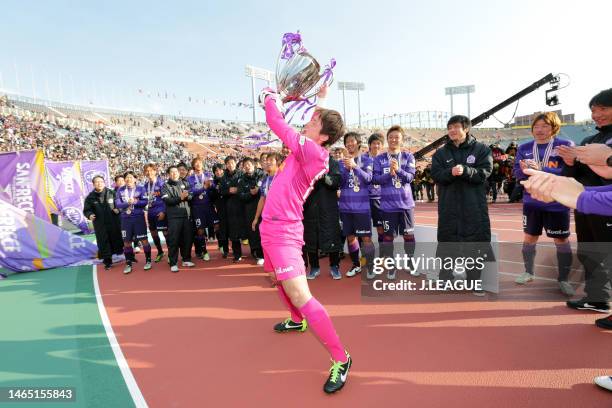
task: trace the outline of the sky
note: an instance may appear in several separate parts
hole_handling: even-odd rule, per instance
[[[578,120],[589,119],[588,100],[599,91],[612,87],[612,55],[610,51],[609,18],[612,13],[612,0],[472,1],[318,1],[301,2],[261,1],[95,1],[3,1],[0,29],[0,89],[26,96],[72,103],[215,119],[252,120],[251,109],[230,106],[231,102],[251,103],[251,81],[244,73],[247,64],[275,71],[283,33],[300,31],[306,48],[323,65],[336,58],[335,78],[326,105],[346,114],[346,123],[358,123],[357,94],[347,91],[344,109],[337,81],[356,81],[365,83],[365,91],[360,94],[362,120],[414,111],[451,111],[445,87],[475,84],[475,93],[471,95],[471,114],[473,118],[549,73],[563,73],[558,108],[565,113],[575,113]],[[545,104],[545,87],[520,100],[517,116],[550,109]],[[466,96],[455,96],[454,113],[467,114]],[[495,115],[502,122],[510,121],[517,105],[512,105]],[[500,126],[492,118],[484,126]],[[257,120],[263,119],[263,110],[257,109]],[[257,91],[267,84],[256,81]]]

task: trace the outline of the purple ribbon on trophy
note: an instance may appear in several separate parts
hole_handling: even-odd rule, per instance
[[[337,63],[333,58],[321,73],[320,66],[317,60],[307,52],[302,43],[302,36],[298,33],[287,33],[283,35],[281,51],[277,60],[276,77],[277,90],[283,103],[290,103],[285,110],[284,114],[289,124],[297,114],[301,112],[301,119],[304,120],[306,116],[316,105],[317,99],[316,95],[322,86],[331,84],[333,80],[333,69]]]

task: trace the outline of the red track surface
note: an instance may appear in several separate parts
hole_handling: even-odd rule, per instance
[[[360,298],[359,279],[330,280],[326,259],[322,259],[322,276],[311,283],[312,292],[327,308],[343,341],[355,360],[349,381],[339,394],[330,397],[321,392],[329,363],[327,353],[310,333],[281,335],[272,332],[272,325],[288,315],[261,270],[248,259],[236,267],[212,249],[212,262],[196,261],[196,268],[172,274],[165,263],[147,272],[142,270],[142,254],[133,274],[124,277],[119,266],[98,275],[106,307],[119,342],[150,407],[283,406],[312,408],[317,406],[360,407],[386,406],[393,407],[612,407],[612,394],[595,386],[591,381],[596,375],[612,374],[612,333],[595,328],[594,320],[604,315],[570,310],[561,302],[471,302],[438,304],[366,303]],[[493,228],[500,240],[521,242],[521,205],[498,204],[490,207]],[[435,205],[417,203],[417,225],[437,224]],[[521,265],[501,262],[500,271],[522,272]],[[554,270],[540,272],[556,276]]]

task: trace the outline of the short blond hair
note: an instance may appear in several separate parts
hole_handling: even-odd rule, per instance
[[[554,112],[544,112],[536,116],[532,122],[531,126],[531,130],[533,133],[533,129],[536,123],[541,120],[552,127],[552,136],[556,136],[559,133],[561,125],[561,121],[558,115]]]

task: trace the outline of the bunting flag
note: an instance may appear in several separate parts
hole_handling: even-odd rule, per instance
[[[66,266],[78,263],[93,263],[97,253],[97,246],[80,236],[68,232],[26,211],[20,209],[0,199],[0,266],[15,271],[33,271]]]
[[[84,198],[82,187],[81,173],[76,162],[72,161],[58,162],[47,161],[45,165],[47,173],[47,181],[49,188],[49,194],[62,216],[80,229],[85,233],[91,233],[87,220],[83,214]]]
[[[31,150],[27,151],[4,153],[0,154],[0,195],[0,199],[20,209],[36,216],[45,221],[50,221],[50,216],[51,212],[56,210],[54,205],[48,196],[46,189],[44,166],[44,156],[42,150]]]

